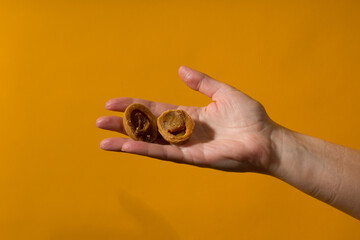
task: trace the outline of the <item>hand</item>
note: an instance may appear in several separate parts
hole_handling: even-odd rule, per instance
[[[192,136],[185,144],[178,146],[158,142],[152,143],[137,141],[127,138],[112,138],[104,139],[100,145],[103,150],[124,152],[148,156],[159,159],[228,171],[246,172],[247,171],[268,173],[271,164],[275,162],[275,157],[272,141],[272,134],[278,125],[271,121],[261,104],[238,90],[226,84],[213,79],[207,75],[186,67],[180,67],[179,72],[180,78],[191,88],[204,94],[214,101],[205,107],[193,107],[179,106],[139,99],[129,98],[118,98],[110,100],[105,104],[108,110],[124,112],[127,106],[133,103],[140,103],[148,107],[157,117],[163,112],[169,109],[184,109],[195,121],[195,128]],[[125,133],[121,117],[111,116],[104,116],[96,121],[99,128]]]
[[[131,98],[121,98],[113,99],[107,102],[106,109],[123,112],[127,106],[133,103],[140,103],[146,106],[157,116],[169,109],[184,109],[195,121],[195,127],[192,137],[184,144],[179,146],[171,145],[159,139],[156,143],[148,143],[125,138],[112,138],[104,139],[101,143],[101,148],[105,150],[125,152],[153,157],[159,159],[228,171],[244,172],[248,171],[268,174],[280,179],[294,186],[302,191],[360,219],[360,191],[358,187],[360,180],[360,151],[348,148],[319,139],[292,131],[278,125],[269,118],[261,104],[238,90],[224,83],[215,80],[204,74],[186,67],[180,67],[179,72],[180,77],[189,87],[202,93],[212,98],[213,102],[205,107],[186,107]],[[98,119],[96,125],[100,128],[125,133],[121,117],[111,116],[106,116]]]

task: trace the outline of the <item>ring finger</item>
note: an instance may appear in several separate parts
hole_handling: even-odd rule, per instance
[[[127,135],[124,128],[123,121],[122,117],[114,116],[101,116],[103,117],[99,117],[96,122],[96,126],[102,129],[114,131],[119,132],[123,134]]]

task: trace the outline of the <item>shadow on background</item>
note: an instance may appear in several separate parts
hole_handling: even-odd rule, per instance
[[[99,240],[128,239],[132,240],[149,239],[160,239],[175,240],[179,239],[176,233],[172,228],[168,222],[141,200],[129,195],[125,192],[121,192],[119,198],[119,202],[124,212],[121,216],[124,216],[135,224],[131,228],[124,226],[120,223],[116,228],[114,225],[108,227],[100,227],[99,224],[80,226],[75,226],[63,229],[50,238],[52,240]]]

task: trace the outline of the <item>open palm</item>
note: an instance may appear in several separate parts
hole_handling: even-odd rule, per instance
[[[129,98],[118,98],[109,100],[105,107],[110,110],[124,112],[127,106],[133,103],[140,103],[146,106],[158,117],[163,112],[170,109],[184,109],[195,121],[195,128],[192,136],[185,144],[178,146],[167,144],[160,140],[154,143],[141,142],[126,138],[112,138],[104,139],[101,143],[101,148],[105,150],[116,151],[138,154],[179,163],[183,163],[229,171],[241,171],[266,172],[272,160],[271,135],[275,125],[267,115],[261,104],[238,90],[226,84],[213,79],[206,75],[195,70],[183,66],[179,70],[180,77],[189,87],[202,93],[212,98],[213,102],[205,107],[193,107],[179,106],[163,103],[159,103],[141,99]],[[115,131],[126,134],[123,125],[121,117],[109,116],[103,116],[96,121],[99,128]]]

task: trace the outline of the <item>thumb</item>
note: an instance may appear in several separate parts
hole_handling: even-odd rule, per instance
[[[186,85],[195,90],[200,92],[213,99],[214,100],[227,90],[231,89],[232,87],[226,84],[216,80],[212,78],[205,74],[190,68],[189,67],[181,66],[179,69],[179,75],[182,80],[186,83]]]

